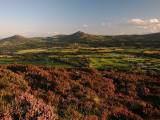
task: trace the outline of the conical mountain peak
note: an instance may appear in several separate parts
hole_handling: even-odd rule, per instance
[[[15,35],[10,38],[22,38],[20,39],[24,38],[26,38],[20,35]]]
[[[89,36],[90,35],[81,31],[79,31],[77,32],[72,34],[71,36],[73,37],[84,38]]]

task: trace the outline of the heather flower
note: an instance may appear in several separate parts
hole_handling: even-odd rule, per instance
[[[15,116],[16,118],[21,119],[29,120],[30,119],[47,120],[55,120],[59,117],[58,116],[55,112],[55,109],[50,106],[45,104],[45,103],[39,101],[35,98],[34,97],[34,96],[28,93],[23,93],[21,94],[16,96],[15,99],[11,105],[11,106],[8,105],[5,109],[4,115],[3,119],[12,119],[11,116]],[[15,119],[14,117],[12,118]],[[12,111],[14,112],[11,112]]]

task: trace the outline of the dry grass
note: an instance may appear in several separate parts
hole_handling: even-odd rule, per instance
[[[96,52],[113,52],[115,50],[99,50]]]
[[[0,58],[12,58],[12,56],[6,55],[0,55]]]
[[[152,54],[160,54],[160,51],[146,51],[143,53]]]
[[[20,54],[31,53],[35,53],[44,52],[48,50],[46,49],[28,49],[26,50],[21,50],[17,52],[14,53],[16,54]]]

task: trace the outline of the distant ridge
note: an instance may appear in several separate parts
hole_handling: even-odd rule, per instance
[[[85,44],[92,47],[122,47],[126,46],[145,47],[157,47],[157,49],[160,45],[160,33],[155,33],[140,35],[123,35],[109,36],[95,35],[86,33],[81,31],[78,31],[74,33],[69,35],[57,35],[49,37],[40,37],[28,38],[18,35],[16,35],[3,39],[0,40],[0,50],[14,50],[18,48],[18,49],[41,48],[49,48],[55,46],[68,46],[71,44],[76,43],[85,45],[83,44]]]
[[[158,33],[154,33],[144,34],[145,35],[160,35],[160,32],[156,32]]]
[[[81,31],[78,31],[72,34],[68,35],[59,34],[51,37],[37,37],[39,36],[35,37],[30,37],[33,39],[44,39],[51,38],[49,39],[54,38],[61,38],[59,39],[64,38],[62,39],[70,38],[75,39],[73,38],[80,39],[90,37],[98,37],[96,36],[100,37],[101,36],[101,38],[105,37],[118,36],[153,36],[151,35],[156,36],[154,35],[160,36],[160,32],[155,33],[141,34],[142,35],[134,34],[130,35],[124,34],[126,35],[95,35],[86,33]],[[4,38],[0,38],[0,39],[4,40],[5,39],[30,39],[20,35],[15,35],[10,37]]]

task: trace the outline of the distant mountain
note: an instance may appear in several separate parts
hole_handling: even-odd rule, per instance
[[[59,39],[60,41],[73,42],[82,42],[85,41],[83,42],[88,41],[92,41],[104,39],[104,36],[96,35],[89,34],[79,31],[70,35],[66,35],[62,37]]]
[[[40,42],[44,42],[44,40],[36,38],[28,38],[18,35],[13,36],[8,38],[6,38],[0,41],[0,44],[5,45],[3,46],[8,45],[13,46],[25,44],[30,44]]]
[[[66,38],[75,39],[81,39],[90,37],[92,35],[79,31],[70,35],[66,36]]]
[[[7,38],[4,39],[0,41],[0,43],[2,46],[6,46],[7,45],[12,46],[17,45],[17,43],[22,44],[23,44],[23,43],[27,38],[24,37],[19,35],[17,35]],[[21,43],[19,43],[19,42],[20,42]]]
[[[18,35],[15,35],[15,36],[10,37],[0,40],[0,50],[12,50],[16,49],[14,50],[21,49],[36,48],[40,45],[40,46],[44,45],[42,44],[45,43],[45,40],[33,38],[26,38],[22,36]]]
[[[18,35],[17,35],[0,40],[0,49],[1,51],[8,50],[28,49],[37,48],[49,48],[55,46],[67,46],[70,44],[76,43],[81,44],[86,44],[92,47],[120,47],[129,46],[144,47],[160,47],[160,33],[147,34],[143,35],[121,35],[111,36],[93,35],[79,31],[70,35],[58,35],[50,37],[42,37],[28,38]]]

